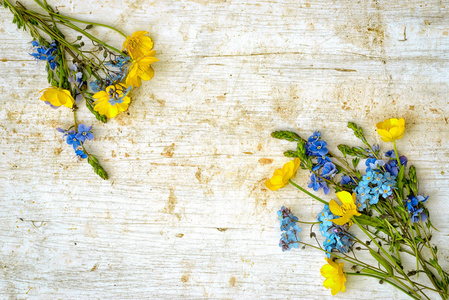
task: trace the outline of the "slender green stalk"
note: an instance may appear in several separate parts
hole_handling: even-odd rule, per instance
[[[406,280],[414,287],[416,287],[416,286],[410,279],[407,275],[397,263],[385,249],[379,245],[379,244],[370,234],[355,218],[352,218],[352,219],[356,225],[357,224],[360,229],[369,237],[384,254],[391,262],[395,267],[395,270],[402,275],[403,275]],[[421,291],[420,291],[423,295],[426,298],[430,300],[430,298],[425,294]]]
[[[66,16],[63,16],[52,11],[47,8],[49,7],[47,7],[38,0],[33,0],[51,15],[56,17],[61,18],[79,23],[87,24],[95,26],[99,26],[111,29],[111,30],[115,31],[120,34],[124,37],[126,38],[128,36],[121,31],[111,26],[105,24],[92,22],[86,21],[84,21]],[[4,0],[6,1],[8,0]]]
[[[401,162],[400,161],[399,156],[396,145],[396,141],[394,140],[393,139],[393,144],[396,157],[397,163],[398,163],[398,167],[402,166],[401,165]]]
[[[417,297],[410,293],[410,291],[407,291],[393,282],[388,279],[384,278],[381,277],[374,274],[363,273],[349,272],[345,272],[346,275],[353,276],[364,276],[376,278],[383,281],[384,282],[386,282],[400,290],[412,298],[416,300],[417,300],[421,299]]]
[[[328,205],[329,203],[326,201],[314,195],[298,185],[291,180],[289,180],[290,183],[297,188],[308,195],[316,200],[317,200],[324,204]]]

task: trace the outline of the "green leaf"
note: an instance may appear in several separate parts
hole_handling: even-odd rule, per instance
[[[397,181],[400,182],[402,182],[404,178],[405,169],[404,165],[401,165],[401,167],[399,173],[397,177]]]
[[[90,66],[88,65],[86,65],[85,68],[89,75],[92,76],[92,70]]]
[[[101,114],[94,110],[92,103],[87,99],[86,99],[85,103],[87,108],[91,111],[91,113],[95,115],[96,119],[104,123],[108,122],[107,121],[107,117]]]
[[[390,277],[385,275],[387,274],[371,269],[365,268],[361,270],[362,273],[371,274],[384,278],[388,277]]]
[[[362,225],[370,226],[374,227],[378,227],[382,225],[381,223],[380,223],[375,219],[366,215],[362,214],[359,216],[354,216],[354,217],[357,221],[359,223]]]
[[[88,158],[88,162],[93,168],[95,173],[103,179],[105,180],[108,179],[108,175],[106,172],[98,162],[98,160],[95,156],[91,155],[89,155]]]
[[[370,254],[383,266],[390,275],[393,275],[393,269],[388,261],[379,254],[376,252],[372,250],[370,250]]]
[[[359,165],[360,158],[354,158],[352,161],[352,163],[355,169],[356,167],[357,169],[358,163]]]
[[[48,72],[47,79],[49,84],[51,84],[53,77],[53,72],[49,70]]]
[[[346,159],[346,155],[356,156],[357,157],[364,158],[368,158],[369,156],[363,148],[357,147],[351,147],[347,145],[341,144],[336,147],[343,153],[343,154]]]
[[[424,239],[419,236],[416,236],[414,240],[415,240],[415,243],[425,243]]]
[[[37,26],[38,24],[38,22],[34,19],[33,18],[29,18],[29,22],[33,25]]]
[[[291,131],[276,131],[272,133],[271,136],[278,139],[282,139],[293,142],[295,141],[299,141],[303,140],[299,135]]]
[[[297,151],[287,150],[289,151],[285,151],[284,153],[284,156],[289,157],[298,157],[298,158],[300,157]]]
[[[341,144],[343,145],[338,145],[337,147],[341,153],[342,153],[345,158],[346,158],[347,154],[347,149],[350,147],[346,145]]]

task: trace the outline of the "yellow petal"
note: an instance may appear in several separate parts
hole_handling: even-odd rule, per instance
[[[391,118],[389,119],[390,127],[397,127],[398,125],[398,119],[396,118]]]
[[[334,215],[341,216],[343,215],[343,212],[341,208],[337,203],[335,200],[331,199],[331,201],[329,203],[329,208],[330,210]]]
[[[331,293],[333,297],[334,296],[340,291],[340,286],[339,284],[335,284],[335,282],[331,289]]]
[[[92,96],[93,98],[98,99],[102,98],[107,97],[109,98],[109,94],[106,92],[102,90],[103,91],[100,91],[96,93]]]
[[[398,128],[396,127],[392,127],[389,132],[392,137],[394,140],[397,139],[398,135]]]
[[[340,191],[342,192],[338,192],[337,195],[338,198],[342,204],[347,204],[354,203],[353,197],[352,194],[346,191]]]
[[[299,158],[295,158],[294,161],[294,167],[293,172],[295,173],[298,169],[300,166],[301,161],[300,160]]]
[[[335,284],[335,283],[332,277],[327,278],[323,283],[323,286],[326,288],[330,288],[334,286]]]
[[[281,186],[280,185],[276,185],[272,184],[273,183],[269,180],[268,179],[265,183],[265,186],[269,189],[273,191],[275,191],[281,188]]]
[[[326,278],[328,278],[337,274],[338,274],[338,270],[330,265],[329,264],[322,266],[322,268],[320,270],[321,275]]]
[[[331,221],[337,225],[343,225],[349,222],[349,219],[346,215],[339,218],[335,218]]]
[[[384,129],[377,129],[377,131],[380,136],[382,140],[382,141],[387,142],[392,141],[392,137],[389,131],[388,131]]]
[[[154,69],[150,66],[145,72],[140,75],[140,78],[145,81],[151,80],[154,76]]]
[[[132,36],[134,38],[138,38],[136,37],[142,36],[149,33],[150,32],[144,31],[137,31],[133,33]]]

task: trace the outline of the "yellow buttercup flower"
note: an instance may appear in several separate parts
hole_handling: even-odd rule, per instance
[[[112,118],[122,112],[127,110],[130,102],[130,97],[126,96],[130,89],[130,88],[126,89],[126,87],[122,84],[116,84],[107,87],[104,91],[100,91],[93,95],[93,99],[97,99],[94,103],[94,110],[107,117],[108,118]]]
[[[405,122],[403,118],[399,119],[393,118],[386,120],[382,122],[377,123],[376,128],[377,126],[377,131],[381,138],[383,142],[393,142],[398,139],[402,138],[405,131]]]
[[[327,264],[322,267],[320,271],[321,275],[327,279],[323,282],[323,286],[328,289],[331,288],[331,293],[334,297],[339,291],[345,292],[346,288],[345,285],[346,279],[345,274],[343,270],[344,263],[340,263],[338,264],[331,259],[326,258]]]
[[[343,205],[338,205],[336,201],[332,199],[329,203],[329,208],[332,213],[337,216],[340,216],[340,218],[332,219],[332,222],[338,225],[343,225],[347,223],[351,226],[353,222],[352,223],[351,217],[355,215],[357,216],[362,215],[357,211],[356,200],[356,195],[354,192],[352,195],[346,191],[342,191],[337,193],[338,198]]]
[[[71,108],[72,108],[75,101],[74,100],[70,92],[70,91],[60,88],[53,86],[52,87],[42,90],[43,94],[40,99],[43,101],[47,101],[54,106],[65,106]]]
[[[152,50],[153,46],[153,42],[150,37],[144,35],[149,33],[145,31],[137,31],[132,34],[132,36],[128,36],[123,44],[122,52],[125,48],[128,52],[128,53],[132,59],[138,59],[141,57],[145,56]]]
[[[290,161],[285,164],[284,165],[282,169],[278,169],[274,172],[273,177],[265,182],[265,186],[269,189],[273,191],[277,190],[288,185],[290,179],[294,176],[300,165],[300,159],[298,158],[293,159],[295,160]]]
[[[139,87],[141,84],[141,80],[146,81],[152,79],[154,75],[154,71],[150,64],[158,61],[158,59],[154,57],[155,51],[151,51],[145,56],[141,57],[138,59],[133,61],[126,79],[126,85],[128,86]]]

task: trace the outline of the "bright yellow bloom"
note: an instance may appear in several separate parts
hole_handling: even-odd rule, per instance
[[[128,91],[123,84],[116,84],[107,87],[105,91],[100,91],[93,95],[93,98],[97,100],[94,103],[94,110],[107,117],[108,118],[112,118],[122,112],[127,110],[130,102],[130,98],[124,94]]]
[[[43,94],[40,99],[43,101],[47,101],[54,106],[58,107],[63,105],[67,107],[72,108],[75,101],[74,100],[70,92],[70,91],[60,88],[53,86],[52,87],[42,90]]]
[[[343,225],[347,223],[351,226],[353,222],[352,223],[351,217],[355,215],[357,216],[362,215],[357,211],[356,200],[356,195],[354,192],[352,195],[346,191],[342,191],[337,193],[338,198],[343,205],[338,205],[336,201],[332,199],[329,203],[329,208],[332,213],[337,216],[340,216],[340,218],[332,219],[332,222],[338,225]]]
[[[326,278],[323,284],[324,287],[328,289],[331,288],[331,293],[334,297],[339,291],[345,292],[346,288],[345,286],[346,278],[343,269],[344,263],[338,264],[331,259],[326,258],[327,264],[322,267],[320,271],[322,276]]]
[[[391,118],[386,120],[382,122],[377,123],[376,128],[377,126],[377,131],[381,138],[383,142],[393,142],[398,139],[402,138],[405,131],[405,122],[403,118],[399,119],[399,120],[395,118]]]
[[[141,84],[141,80],[146,81],[152,79],[154,75],[154,71],[150,64],[158,61],[158,59],[154,57],[155,51],[151,51],[145,56],[141,57],[138,59],[133,61],[126,79],[126,85],[128,86],[139,87]]]
[[[123,47],[122,51],[126,49],[129,55],[133,59],[138,59],[142,57],[147,55],[153,48],[153,42],[149,36],[144,35],[149,33],[146,31],[135,31],[132,36],[127,36],[125,41],[123,43]]]
[[[128,36],[123,44],[122,52],[125,48],[128,52],[128,53],[132,59],[139,59],[139,58],[147,55],[151,51],[153,47],[153,43],[150,37],[144,35],[149,33],[145,31],[137,31],[132,34],[132,36]]]
[[[294,176],[300,165],[300,159],[298,158],[294,158],[296,159],[290,161],[285,164],[284,165],[282,169],[278,169],[274,172],[273,177],[265,182],[265,186],[269,189],[273,191],[277,190],[288,185],[290,179]]]

